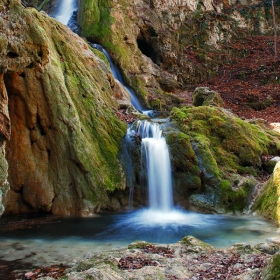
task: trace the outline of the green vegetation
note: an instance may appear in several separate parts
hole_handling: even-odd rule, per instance
[[[280,207],[279,203],[280,191],[280,166],[279,162],[276,166],[272,175],[266,184],[264,189],[262,193],[256,202],[253,209],[259,211],[264,217],[269,218],[273,220],[277,223],[280,224]]]
[[[188,247],[191,247],[191,250],[189,251],[195,252],[199,252],[206,251],[210,252],[213,251],[213,247],[209,244],[202,241],[192,236],[186,236],[178,243],[180,243]]]
[[[179,133],[171,133],[166,136],[167,141],[170,146],[172,165],[176,173],[182,172],[189,173],[196,177],[199,180],[194,180],[198,193],[203,189],[217,207],[221,207],[228,211],[242,211],[246,204],[249,195],[256,182],[248,177],[246,180],[236,180],[236,175],[257,175],[262,165],[261,156],[279,152],[279,136],[272,132],[255,124],[248,123],[234,116],[220,108],[206,106],[192,107],[187,106],[182,108],[173,108],[171,115],[171,120],[181,132]],[[189,183],[177,187],[180,194],[180,188],[185,189],[189,187],[196,188]]]
[[[189,136],[193,145],[197,146],[200,151],[200,157],[210,163],[210,169],[212,174],[218,175],[220,173],[217,167],[224,171],[228,171],[240,173],[249,173],[255,175],[261,165],[261,156],[277,152],[277,145],[279,145],[279,139],[267,130],[266,131],[257,125],[246,122],[229,114],[218,108],[213,108],[206,106],[198,107],[184,107],[180,109],[174,108],[171,113],[171,119],[178,127],[181,131]]]
[[[280,279],[280,253],[276,253],[268,263],[268,264],[264,269],[262,275],[262,279],[265,280],[276,280]]]
[[[128,249],[143,249],[147,246],[152,244],[145,241],[136,241],[134,242],[129,245],[128,244]]]

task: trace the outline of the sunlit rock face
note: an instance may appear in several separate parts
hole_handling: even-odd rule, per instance
[[[114,110],[118,105],[112,97],[114,93],[108,77],[109,70],[103,61],[93,54],[85,42],[67,28],[43,13],[39,13],[33,8],[24,8],[19,1],[0,1],[0,90],[1,94],[0,111],[0,132],[2,149],[0,153],[0,164],[1,172],[0,181],[2,193],[6,193],[9,181],[10,189],[4,197],[5,214],[27,213],[39,211],[65,215],[73,214],[84,215],[91,215],[102,207],[106,208],[109,200],[107,194],[111,191],[125,188],[125,180],[117,156],[119,144],[126,130],[125,126],[115,117]],[[1,203],[0,213],[4,211]]]

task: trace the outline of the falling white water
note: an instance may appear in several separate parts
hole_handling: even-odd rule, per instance
[[[149,193],[149,205],[150,209],[159,211],[168,212],[172,210],[173,208],[172,181],[171,178],[171,167],[168,147],[165,139],[162,135],[162,131],[160,129],[158,124],[146,121],[138,121],[137,123],[135,132],[141,137],[142,141],[142,154],[145,159],[145,165],[147,173],[147,177]]]
[[[74,11],[76,11],[78,7],[77,4],[77,0],[61,0],[59,3],[58,9],[57,10],[53,17],[55,18],[62,23],[66,25],[67,25],[69,21],[72,16]]]
[[[91,46],[103,52],[107,58],[109,62],[112,73],[115,79],[117,79],[123,86],[129,94],[131,99],[131,102],[135,109],[136,109],[146,115],[151,116],[153,115],[153,111],[152,110],[148,110],[144,107],[141,104],[137,98],[137,97],[134,91],[129,87],[125,84],[124,80],[120,71],[113,61],[108,53],[101,45],[97,44],[91,44]]]

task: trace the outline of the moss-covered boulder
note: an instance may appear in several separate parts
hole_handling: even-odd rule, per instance
[[[33,8],[25,8],[17,1],[0,0],[0,11],[6,15],[0,18],[1,48],[1,96],[7,96],[8,104],[2,101],[3,108],[1,113],[2,123],[7,125],[2,127],[1,134],[7,143],[6,148],[6,158],[9,166],[8,175],[10,189],[4,200],[7,214],[40,211],[66,215],[72,214],[89,215],[103,207],[107,208],[109,201],[108,196],[113,190],[125,188],[125,178],[117,156],[120,143],[127,128],[116,116],[114,112],[119,105],[112,97],[114,93],[109,78],[109,70],[104,61],[94,54],[83,40],[63,25],[43,13],[39,13]],[[2,170],[7,167],[3,158]]]
[[[268,263],[268,264],[264,269],[262,273],[262,275],[261,279],[264,280],[275,280],[280,279],[280,253],[278,253],[273,256],[273,257]]]
[[[184,249],[181,251],[184,253],[188,253],[193,252],[197,253],[201,252],[205,252],[209,253],[214,251],[214,247],[213,247],[209,244],[202,241],[192,236],[185,236],[178,242],[183,245],[184,245]]]
[[[275,167],[275,168],[273,173],[268,181],[265,185],[263,190],[259,197],[256,201],[254,205],[253,210],[257,211],[262,215],[267,218],[269,218],[273,220],[280,225],[280,163],[279,161]]]
[[[224,104],[223,100],[218,92],[214,91],[209,88],[205,87],[198,87],[200,88],[196,88],[194,92],[192,102],[193,106],[213,106],[222,107],[225,105]]]
[[[198,160],[193,149],[192,148],[189,136],[179,131],[169,129],[169,131],[165,131],[165,135],[167,143],[169,147],[170,157],[172,167],[173,181],[174,188],[173,189],[173,195],[176,202],[181,205],[188,207],[188,205],[186,202],[186,196],[194,192],[201,192],[201,173],[199,167]]]
[[[187,178],[184,184],[175,185],[175,189],[181,189],[180,193],[189,198],[190,207],[194,209],[209,212],[238,211],[242,211],[247,204],[249,195],[257,182],[253,177],[259,173],[262,168],[262,156],[270,154],[279,154],[280,136],[278,134],[258,125],[242,120],[221,108],[205,106],[191,107],[175,108],[172,110],[170,120],[179,132],[167,134],[167,139],[170,149],[174,177],[187,175],[188,179]],[[188,185],[193,191],[188,190]]]

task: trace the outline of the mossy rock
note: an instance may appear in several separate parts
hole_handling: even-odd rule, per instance
[[[187,252],[193,252],[197,253],[202,252],[209,252],[207,253],[214,251],[214,247],[213,247],[209,244],[202,241],[192,236],[185,236],[178,242],[181,244],[185,246],[185,248],[181,250]]]
[[[264,280],[276,280],[280,279],[280,253],[276,253],[270,260],[267,265],[264,269],[262,273],[262,275],[261,279]]]
[[[25,8],[18,2],[5,3],[7,10],[7,20],[0,23],[0,33],[5,35],[8,29],[4,24],[11,22],[16,26],[6,38],[17,56],[12,60],[4,55],[0,62],[0,66],[5,70],[5,85],[10,104],[22,104],[24,109],[20,110],[9,108],[10,119],[17,132],[12,130],[12,137],[8,144],[10,150],[15,152],[7,154],[7,160],[9,164],[9,181],[14,195],[9,195],[5,202],[6,214],[14,214],[31,211],[36,212],[40,211],[63,215],[89,215],[98,210],[101,206],[109,202],[108,194],[116,189],[125,189],[124,173],[117,157],[122,139],[125,134],[127,128],[125,124],[119,120],[115,113],[118,105],[112,98],[113,92],[109,82],[107,74],[109,70],[105,63],[94,54],[83,40],[62,24],[43,13],[39,13],[33,8]],[[5,168],[5,162],[0,162],[1,168]]]
[[[279,161],[275,167],[274,171],[270,178],[266,183],[262,192],[260,196],[256,201],[253,207],[253,210],[256,211],[260,212],[260,214],[267,218],[269,218],[273,220],[280,225],[280,163]]]
[[[237,254],[242,254],[240,255],[247,254],[251,254],[255,251],[250,244],[246,243],[236,243],[232,245],[229,249],[231,251]]]
[[[278,252],[280,252],[280,246],[276,244],[268,242],[264,242],[266,243],[260,243],[255,245],[254,248],[255,249],[266,254],[273,255],[277,253]]]
[[[231,181],[227,180],[221,182],[220,187],[221,190],[220,203],[227,211],[240,212],[248,205],[248,199],[253,189],[257,183],[256,180],[250,179],[249,179],[239,186],[234,186]]]
[[[278,162],[280,161],[280,157],[275,157],[271,159],[263,164],[263,166],[264,170],[271,174],[272,174],[277,163]]]
[[[199,87],[195,89],[192,102],[193,106],[213,106],[222,107],[225,105],[224,104],[223,100],[218,92],[211,90],[207,87]]]
[[[128,244],[128,249],[143,249],[147,246],[152,244],[145,241],[136,241],[134,242],[129,245]]]
[[[170,151],[174,166],[174,178],[176,178],[178,171],[192,174],[192,176],[199,176],[201,187],[198,188],[196,193],[192,191],[189,202],[192,209],[207,211],[204,206],[205,204],[212,212],[241,212],[247,204],[249,195],[257,182],[247,175],[250,174],[256,176],[262,167],[262,155],[279,153],[279,135],[272,132],[264,127],[241,120],[225,110],[221,108],[205,106],[193,107],[188,106],[180,108],[173,108],[170,118],[171,123],[175,124],[178,131],[175,133],[167,133],[166,139],[170,147]]]
[[[189,136],[192,144],[201,155],[200,157],[204,160],[211,159],[211,163],[215,165],[224,171],[229,171],[233,173],[251,173],[255,174],[261,166],[261,155],[274,154],[279,152],[280,136],[273,133],[269,130],[254,124],[251,124],[234,116],[219,108],[204,106],[198,107],[193,107],[173,108],[171,115],[171,121],[175,123],[179,130]],[[216,177],[220,172],[216,167],[211,166],[212,172]],[[195,156],[199,157],[197,151]],[[207,153],[207,157],[202,155]]]

